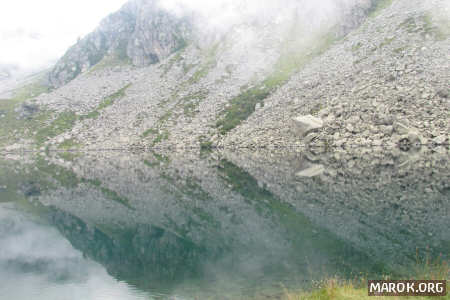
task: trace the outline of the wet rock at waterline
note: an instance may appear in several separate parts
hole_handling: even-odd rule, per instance
[[[323,127],[323,121],[319,118],[314,117],[311,115],[307,115],[305,116],[300,116],[293,119],[293,131],[298,135],[301,137],[305,136],[310,133],[314,131],[317,131]]]

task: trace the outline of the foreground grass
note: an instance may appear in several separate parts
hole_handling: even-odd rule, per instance
[[[308,293],[302,292],[297,292],[285,291],[285,295],[280,299],[287,300],[367,300],[381,299],[390,300],[394,300],[413,299],[417,300],[434,299],[450,299],[450,295],[448,294],[444,297],[429,297],[425,296],[403,297],[368,296],[367,278],[361,278],[351,281],[341,281],[337,278],[333,278],[325,281],[319,284],[318,288]],[[407,279],[418,280],[447,280],[447,292],[450,288],[448,281],[450,277],[450,268],[447,262],[443,262],[439,259],[433,262],[428,256],[423,259],[417,258],[417,262],[411,276],[405,278]],[[386,276],[383,278],[376,278],[379,279],[406,279],[404,278],[393,278]]]
[[[339,284],[334,281],[330,281],[326,286],[317,291],[313,292],[309,294],[293,294],[287,293],[285,299],[288,300],[353,300],[373,300],[377,299],[379,300],[383,299],[388,300],[394,300],[413,299],[417,300],[434,299],[450,299],[449,294],[445,297],[397,297],[393,296],[389,297],[380,296],[374,297],[368,296],[367,287],[356,287],[350,283],[343,284]]]
[[[388,297],[384,296],[368,296],[368,291],[367,286],[358,286],[354,284],[349,282],[345,283],[340,283],[336,280],[329,280],[323,287],[316,291],[309,293],[292,293],[286,292],[284,299],[287,300],[357,300],[376,300],[374,299],[382,300],[396,300],[413,299],[417,300],[434,299],[450,299],[450,295],[443,297],[428,297],[424,296],[404,297],[406,296],[400,297],[392,296]],[[449,289],[449,285],[447,283],[447,290]]]

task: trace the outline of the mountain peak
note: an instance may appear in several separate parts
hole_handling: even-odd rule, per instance
[[[107,57],[117,60],[129,62],[136,66],[146,66],[160,61],[185,45],[189,26],[186,19],[179,18],[159,7],[154,0],[132,0],[124,5],[121,9],[105,18],[96,30],[77,42],[66,53],[57,63],[51,72],[49,78],[50,84],[56,88],[61,86],[70,81],[102,60]]]

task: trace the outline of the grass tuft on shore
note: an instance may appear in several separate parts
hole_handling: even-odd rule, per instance
[[[398,297],[392,296],[388,297],[382,296],[368,296],[367,278],[361,278],[354,280],[340,280],[337,278],[333,278],[324,281],[318,284],[316,289],[310,292],[306,292],[298,291],[299,292],[285,290],[285,295],[281,298],[284,300],[367,300],[398,300],[415,299],[413,300],[437,299],[450,300],[450,294],[444,297],[430,297],[424,296],[404,297],[406,296]],[[416,258],[416,264],[410,278],[393,278],[390,276],[384,276],[384,278],[376,278],[385,280],[394,279],[429,280],[447,280],[447,291],[450,291],[450,286],[448,282],[450,275],[450,267],[447,261],[440,259],[432,260],[428,255],[421,259],[417,253]]]

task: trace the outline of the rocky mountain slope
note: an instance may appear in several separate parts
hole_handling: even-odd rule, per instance
[[[447,144],[449,128],[449,18],[450,14],[447,0],[418,1],[392,0],[340,1],[331,12],[314,6],[303,10],[287,9],[262,18],[257,14],[252,14],[224,28],[202,28],[195,13],[180,15],[166,11],[154,1],[130,1],[118,12],[105,19],[97,30],[73,46],[50,73],[50,82],[57,89],[27,101],[24,108],[17,104],[11,118],[28,115],[24,128],[4,136],[5,143],[17,147],[72,147],[95,149],[131,147],[173,148],[198,147],[294,147],[307,144],[319,146],[377,145],[411,147],[415,144]],[[25,111],[31,102],[40,108],[31,116]],[[303,117],[320,125],[313,130],[302,130],[309,125]],[[300,8],[309,2],[297,1]]]
[[[241,126],[229,134],[224,144],[255,147],[262,145],[272,146],[295,145],[305,141],[318,145],[344,146],[367,145],[379,146],[384,145],[394,146],[402,142],[409,148],[413,144],[448,144],[450,128],[450,69],[449,10],[445,1],[394,1],[390,7],[374,17],[368,19],[364,25],[333,46],[330,50],[314,59],[273,95],[265,100],[265,105],[255,113]],[[317,131],[305,137],[296,123],[295,118],[304,115],[314,115],[324,122]]]

